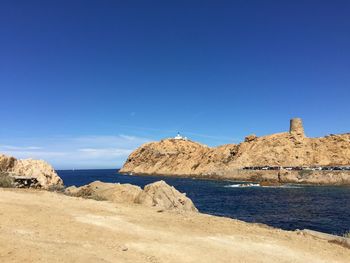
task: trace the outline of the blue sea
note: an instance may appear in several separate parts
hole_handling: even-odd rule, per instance
[[[186,193],[192,200],[200,212],[220,216],[230,217],[248,222],[262,223],[287,230],[304,229],[305,228],[328,233],[341,235],[345,232],[350,230],[350,187],[337,187],[315,186],[291,185],[280,187],[260,187],[256,185],[249,187],[239,187],[241,182],[224,181],[184,178],[173,177],[121,175],[115,170],[58,170],[58,174],[63,179],[66,186],[74,185],[79,186],[84,185],[97,180],[104,182],[123,183],[129,183],[143,187],[148,184],[162,179],[180,191]]]

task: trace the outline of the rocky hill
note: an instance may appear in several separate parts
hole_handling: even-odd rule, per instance
[[[146,143],[132,153],[130,155],[120,172],[124,173],[147,174],[182,175],[197,175],[226,174],[244,167],[261,166],[337,166],[350,165],[350,133],[337,135],[331,135],[319,138],[309,138],[305,136],[303,127],[300,119],[292,119],[289,132],[281,133],[260,137],[253,135],[247,136],[244,142],[237,144],[228,144],[213,148],[191,141],[179,139],[166,139],[159,142]]]

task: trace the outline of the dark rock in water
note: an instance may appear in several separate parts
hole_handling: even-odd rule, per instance
[[[283,184],[277,181],[266,181],[268,180],[259,182],[260,186],[279,186],[283,185]]]

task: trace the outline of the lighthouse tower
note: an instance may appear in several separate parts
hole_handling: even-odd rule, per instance
[[[185,139],[180,135],[179,131],[176,136],[175,135],[174,139],[179,140]]]
[[[294,118],[290,120],[290,131],[289,129],[290,134],[298,136],[305,137],[305,135],[302,120],[301,118]]]
[[[187,141],[188,140],[187,137],[185,137],[181,136],[179,132],[178,132],[176,136],[173,138],[176,140],[186,140]]]

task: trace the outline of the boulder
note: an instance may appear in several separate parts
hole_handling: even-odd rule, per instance
[[[37,160],[27,159],[19,160],[13,157],[0,154],[0,171],[7,172],[11,177],[18,176],[32,178],[36,179],[37,183],[34,187],[39,187],[45,189],[47,189],[63,187],[63,182],[61,178],[57,174],[51,165],[46,162],[42,160]]]
[[[135,199],[139,194],[142,190],[140,187],[129,184],[124,184],[104,183],[99,181],[95,181],[87,185],[82,186],[77,188],[78,187],[73,186],[66,188],[65,193],[68,195],[79,197],[95,199],[96,200],[108,200],[114,202],[120,202],[133,203]]]
[[[144,190],[139,194],[135,200],[136,203],[142,204],[148,206],[155,207],[159,209],[170,210],[194,211],[196,212],[198,211],[191,200],[184,194],[177,191],[174,187],[170,186],[163,181],[159,181],[145,186]]]
[[[258,137],[254,134],[252,134],[245,137],[245,142],[249,142],[253,141]]]
[[[65,189],[65,194],[72,196],[80,197],[98,200],[107,200],[116,203],[128,203],[132,204],[135,203],[150,207],[154,207],[160,210],[192,211],[198,211],[190,199],[186,197],[186,195],[179,192],[174,187],[170,186],[163,181],[159,181],[145,186],[144,190],[137,186],[129,184],[123,184],[105,183],[98,181],[96,181],[86,185],[79,187],[72,186]]]

